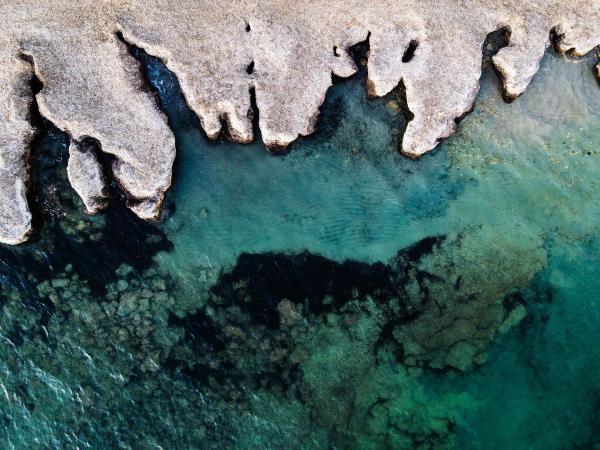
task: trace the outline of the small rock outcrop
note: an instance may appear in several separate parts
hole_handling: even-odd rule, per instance
[[[474,0],[465,4],[457,0],[401,0],[291,2],[282,0],[234,2],[193,0],[83,0],[76,4],[63,0],[1,0],[0,9],[0,242],[14,244],[24,241],[31,229],[31,218],[26,199],[28,147],[33,131],[28,112],[34,98],[27,80],[35,75],[44,86],[36,96],[39,112],[73,139],[69,176],[89,212],[96,212],[105,205],[105,179],[95,152],[82,152],[79,144],[91,138],[99,143],[99,150],[112,156],[110,171],[127,196],[130,208],[143,219],[157,219],[165,191],[169,188],[176,144],[164,116],[144,85],[137,63],[118,36],[162,60],[178,77],[187,102],[196,113],[210,139],[223,132],[235,142],[247,143],[253,140],[251,90],[255,91],[261,134],[268,149],[279,149],[314,130],[319,111],[334,75],[346,78],[357,71],[348,48],[369,39],[368,91],[371,96],[384,96],[401,82],[406,90],[407,105],[413,116],[404,134],[401,151],[409,157],[419,157],[456,131],[456,122],[472,108],[479,86],[483,43],[489,33],[505,28],[510,34],[509,43],[492,58],[502,78],[505,97],[509,101],[523,93],[537,70],[553,34],[556,50],[576,56],[586,54],[600,43],[600,10],[596,0],[576,0],[568,4],[554,0]]]

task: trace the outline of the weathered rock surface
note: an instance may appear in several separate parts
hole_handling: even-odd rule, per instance
[[[102,167],[96,156],[93,148],[86,144],[72,141],[69,150],[69,158],[67,170],[69,180],[73,188],[81,198],[85,206],[86,212],[93,215],[105,206],[107,194],[106,191],[107,187],[105,178]]]
[[[28,145],[33,133],[33,129],[27,120],[27,116],[31,101],[27,94],[28,89],[27,80],[27,64],[18,59],[16,55],[0,46],[0,201],[0,241],[9,244],[17,244],[24,241],[31,229],[31,215],[27,206],[26,191]]]
[[[577,0],[568,4],[554,0],[394,1],[390,0],[307,2],[270,1],[208,2],[200,0],[115,0],[68,2],[64,1],[0,0],[0,160],[0,242],[15,244],[25,240],[30,229],[30,215],[26,200],[28,142],[33,132],[27,114],[32,95],[26,81],[35,73],[44,85],[36,100],[41,114],[79,142],[91,137],[99,142],[102,151],[113,156],[112,175],[128,196],[130,208],[143,219],[157,219],[165,190],[169,188],[175,152],[174,138],[153,98],[146,92],[136,63],[116,34],[121,32],[125,40],[162,59],[178,77],[185,97],[211,139],[223,132],[239,143],[253,140],[250,90],[255,89],[261,133],[267,147],[276,149],[312,132],[333,74],[346,77],[357,71],[347,48],[369,38],[368,89],[371,96],[384,96],[402,81],[406,90],[407,104],[413,116],[404,134],[401,152],[415,158],[430,150],[456,130],[456,121],[471,109],[478,91],[481,68],[481,47],[488,33],[504,28],[510,32],[510,43],[494,56],[494,64],[502,75],[504,95],[509,101],[522,94],[534,75],[554,33],[556,50],[574,55],[584,55],[600,43],[600,9],[597,0]],[[93,154],[81,154],[74,145],[70,177],[90,213],[104,206],[103,185]],[[21,60],[24,54],[33,62],[31,66]]]

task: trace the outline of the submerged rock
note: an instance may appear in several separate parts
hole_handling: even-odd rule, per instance
[[[403,136],[402,153],[416,158],[456,131],[456,122],[472,108],[479,86],[483,45],[488,34],[502,28],[510,32],[509,43],[492,58],[502,76],[505,97],[510,100],[521,94],[534,76],[553,32],[557,51],[577,55],[586,54],[600,42],[600,12],[595,0],[578,0],[567,5],[557,0],[472,1],[467,7],[454,0],[435,1],[391,0],[295,3],[278,0],[266,2],[219,2],[132,0],[68,2],[57,0],[40,3],[27,0],[0,3],[0,155],[2,162],[0,177],[0,241],[14,245],[28,238],[31,218],[25,198],[28,150],[32,129],[27,116],[32,97],[26,82],[34,73],[44,86],[36,96],[39,112],[73,138],[69,177],[90,213],[104,206],[104,179],[95,154],[78,151],[77,144],[91,138],[99,143],[100,151],[112,156],[111,173],[128,197],[128,206],[143,219],[156,219],[170,182],[175,152],[174,139],[154,99],[147,93],[136,61],[116,34],[120,31],[124,40],[161,59],[176,74],[189,105],[196,112],[207,135],[215,139],[222,131],[239,143],[253,140],[251,90],[255,92],[261,134],[268,148],[277,149],[314,130],[319,109],[332,82],[331,75],[348,77],[357,71],[348,48],[369,39],[368,94],[383,97],[402,82],[412,118]]]
[[[207,305],[196,312],[180,316],[171,314],[170,325],[186,330],[181,346],[186,352],[172,354],[169,364],[182,373],[218,391],[220,387],[244,399],[246,391],[265,388],[281,391],[304,390],[310,362],[316,356],[311,348],[338,345],[338,340],[325,336],[351,336],[353,361],[344,357],[352,383],[344,383],[344,389],[354,389],[351,384],[360,378],[361,363],[369,371],[381,354],[389,354],[407,370],[424,368],[466,370],[485,361],[486,351],[497,333],[504,333],[521,321],[527,312],[519,301],[502,302],[513,290],[523,288],[546,264],[546,254],[538,239],[512,232],[504,238],[496,231],[483,229],[472,231],[469,237],[458,236],[452,239],[431,236],[402,251],[388,264],[370,264],[351,261],[340,263],[306,252],[294,255],[275,253],[241,255],[232,271],[223,273],[213,288]],[[481,245],[496,240],[506,243],[502,247]],[[306,391],[303,396],[309,398],[315,397]]]
[[[520,322],[526,313],[522,304],[503,303],[502,299],[516,289],[524,288],[538,271],[546,265],[546,252],[538,239],[513,230],[504,235],[499,234],[497,230],[482,228],[454,241],[445,243],[440,250],[424,256],[420,262],[421,275],[407,281],[416,285],[413,291],[419,294],[410,297],[411,309],[419,315],[410,321],[401,320],[393,326],[393,335],[396,342],[401,345],[405,364],[412,366],[428,366],[436,369],[453,368],[464,370],[475,364],[485,363],[487,348],[497,332],[503,333]],[[493,242],[497,239],[502,245],[481,245],[485,242]]]
[[[525,287],[546,264],[546,253],[539,238],[516,230],[504,231],[482,227],[448,238],[434,235],[400,251],[389,263],[338,262],[307,252],[298,254],[270,253],[240,255],[235,266],[220,276],[205,307],[183,315],[170,314],[169,327],[184,335],[170,351],[165,366],[201,388],[209,403],[223,401],[254,413],[261,398],[275,406],[268,420],[288,427],[281,414],[298,400],[311,419],[310,429],[324,428],[339,448],[352,448],[357,441],[374,448],[457,448],[454,433],[460,411],[468,405],[467,395],[430,398],[420,379],[426,370],[466,370],[485,361],[486,352],[496,335],[516,326],[527,313],[523,299],[512,293]]]

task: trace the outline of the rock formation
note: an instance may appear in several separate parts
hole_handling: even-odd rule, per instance
[[[401,0],[288,2],[281,0],[236,2],[192,0],[82,0],[75,4],[62,0],[0,0],[0,242],[15,244],[26,240],[32,224],[26,198],[28,145],[34,130],[27,115],[33,99],[27,81],[35,74],[44,87],[35,97],[41,114],[72,137],[69,177],[90,213],[105,205],[105,176],[96,151],[88,149],[90,140],[100,145],[98,150],[110,155],[112,175],[128,197],[131,210],[144,219],[157,219],[165,191],[169,188],[176,144],[165,118],[144,85],[137,64],[119,37],[161,59],[178,77],[187,102],[198,115],[208,138],[215,138],[223,131],[234,141],[244,143],[253,140],[250,90],[254,90],[263,140],[269,149],[278,149],[313,131],[319,110],[334,75],[348,77],[357,70],[347,50],[356,43],[369,39],[368,91],[371,96],[383,96],[403,82],[408,106],[413,116],[404,134],[401,152],[416,158],[456,131],[456,121],[471,109],[480,84],[482,45],[489,33],[504,28],[510,33],[509,44],[497,53],[493,63],[502,76],[505,99],[510,100],[522,94],[538,69],[543,54],[552,41],[559,52],[582,56],[600,43],[600,7],[597,0],[576,0],[567,5],[557,0],[442,0]]]

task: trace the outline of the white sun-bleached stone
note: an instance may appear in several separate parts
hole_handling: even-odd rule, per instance
[[[585,54],[600,43],[600,0],[577,0],[567,3],[554,0],[337,0],[301,2],[284,1],[114,0],[69,2],[65,0],[0,0],[0,199],[0,241],[14,244],[24,240],[30,229],[30,214],[25,200],[28,146],[32,131],[26,116],[32,98],[26,84],[33,70],[44,86],[36,98],[40,113],[73,137],[68,175],[90,213],[98,210],[105,204],[103,175],[94,152],[82,152],[78,143],[92,137],[100,143],[100,150],[113,156],[112,175],[129,198],[128,206],[141,218],[157,219],[165,190],[169,188],[176,145],[165,118],[143,85],[138,66],[118,37],[162,59],[177,76],[189,106],[196,112],[209,139],[225,131],[232,140],[244,143],[253,140],[251,90],[255,92],[261,135],[268,148],[277,149],[314,130],[319,112],[333,75],[348,77],[357,71],[348,48],[369,38],[367,90],[371,96],[384,96],[400,83],[404,84],[408,107],[413,115],[404,135],[401,150],[407,157],[419,157],[456,130],[456,121],[471,109],[478,91],[481,72],[482,45],[489,33],[503,28],[510,32],[509,44],[494,55],[493,62],[502,76],[504,96],[508,101],[522,94],[533,78],[554,32],[556,50],[577,56]],[[411,59],[404,56],[409,46],[415,50]],[[26,54],[32,65],[20,59]]]
[[[67,168],[68,178],[73,188],[83,201],[87,213],[92,215],[96,213],[106,206],[107,194],[107,181],[103,172],[102,166],[98,160],[94,149],[86,143],[81,143],[74,140],[70,143],[69,152],[69,158]]]
[[[29,68],[25,62],[17,58],[13,49],[6,44],[3,48],[0,40],[0,241],[9,244],[17,244],[23,242],[31,231],[31,215],[28,208],[26,197],[27,161],[29,143],[33,134],[33,130],[27,119],[31,101],[27,79]]]

